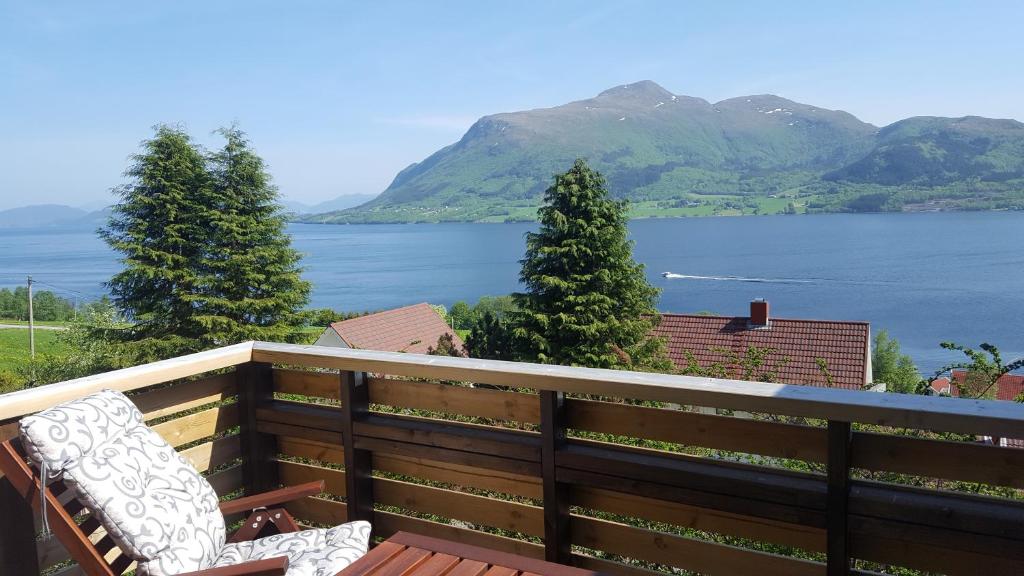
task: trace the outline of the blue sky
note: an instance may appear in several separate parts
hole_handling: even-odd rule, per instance
[[[0,0],[0,209],[31,203],[95,204],[109,199],[109,189],[121,182],[127,158],[158,122],[183,123],[203,144],[216,145],[212,130],[236,120],[250,135],[286,197],[310,203],[349,193],[375,193],[384,189],[398,170],[455,140],[482,114],[556,105],[588,97],[614,85],[650,78],[673,92],[716,100],[748,94],[773,93],[822,107],[843,109],[880,126],[910,115],[978,115],[1024,119],[1024,2],[686,2],[682,1],[336,2],[181,1],[171,2],[47,2]]]

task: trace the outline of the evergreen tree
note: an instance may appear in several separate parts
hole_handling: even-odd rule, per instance
[[[122,200],[101,235],[121,256],[125,267],[108,282],[117,310],[129,321],[125,326],[107,325],[95,333],[111,343],[120,343],[119,354],[133,363],[162,358],[250,339],[282,340],[296,336],[293,326],[300,323],[299,311],[308,300],[309,285],[299,277],[299,254],[291,248],[272,184],[261,159],[250,150],[242,132],[233,128],[221,131],[227,142],[223,149],[206,157],[183,130],[161,125],[152,139],[146,141],[127,172],[132,182],[118,190]]]
[[[428,347],[427,354],[430,355],[458,357],[467,357],[463,346],[459,346],[455,344],[454,339],[451,333],[444,333],[437,340],[436,345]]]
[[[528,291],[515,297],[521,311],[515,314],[517,340],[523,341],[522,358],[545,363],[611,368],[669,370],[671,366],[664,354],[664,343],[649,334],[658,316],[653,304],[659,291],[646,282],[643,267],[632,259],[632,242],[627,239],[627,204],[609,199],[602,176],[578,159],[567,173],[557,176],[553,185],[545,193],[545,204],[539,209],[540,227],[538,233],[527,233],[527,249],[520,276]]]
[[[512,361],[519,360],[518,353],[522,346],[516,344],[514,333],[514,328],[509,317],[500,317],[489,311],[476,319],[465,341],[465,346],[468,356],[475,358]]]
[[[210,235],[209,210],[213,202],[212,190],[203,155],[184,131],[170,126],[158,126],[152,139],[142,142],[142,152],[133,156],[133,163],[126,173],[132,182],[116,190],[122,201],[114,207],[110,222],[99,234],[120,255],[125,268],[113,276],[108,285],[116,307],[133,323],[127,328],[108,327],[101,334],[109,339],[132,343],[133,361],[145,361],[201,349],[206,329],[199,316],[202,261]]]
[[[223,148],[209,157],[215,205],[210,207],[211,233],[204,261],[203,305],[200,320],[206,333],[204,339],[208,344],[219,345],[252,339],[277,341],[294,339],[298,335],[294,326],[301,323],[300,311],[308,301],[310,284],[301,278],[299,264],[301,255],[291,247],[281,207],[277,203],[277,192],[261,158],[252,151],[244,133],[235,127],[218,131],[226,139]]]

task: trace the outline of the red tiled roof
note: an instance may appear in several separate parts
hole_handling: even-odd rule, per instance
[[[348,346],[359,349],[415,353],[426,353],[429,347],[436,347],[439,337],[447,333],[451,335],[456,346],[461,347],[463,343],[457,334],[453,332],[438,313],[425,302],[415,305],[389,310],[333,323],[330,325]]]
[[[748,317],[728,317],[663,314],[659,325],[652,331],[655,335],[665,337],[669,357],[678,368],[685,368],[687,364],[687,351],[691,352],[700,366],[706,368],[715,363],[726,363],[730,360],[718,350],[727,350],[743,359],[749,347],[770,348],[776,351],[767,357],[765,368],[776,373],[774,381],[781,383],[821,386],[826,386],[825,378],[817,364],[817,359],[824,359],[833,378],[833,387],[861,390],[867,382],[869,359],[869,324],[865,322],[825,321],[771,318],[769,328],[750,328]],[[730,378],[743,378],[742,369],[734,364],[726,367]]]
[[[1024,375],[1010,374],[1005,374],[996,381],[996,400],[1002,400],[1013,401],[1024,393]],[[931,388],[937,393],[944,393],[954,396],[959,396],[959,390],[956,382],[963,382],[966,377],[967,372],[964,370],[952,370],[952,378],[954,382],[950,385],[950,378],[946,377],[941,377],[931,382]]]

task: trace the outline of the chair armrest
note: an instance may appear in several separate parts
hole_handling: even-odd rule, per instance
[[[272,558],[242,563],[237,565],[205,569],[186,573],[178,576],[286,576],[289,564],[287,556],[281,556]]]
[[[226,515],[252,510],[257,508],[266,507],[292,501],[307,496],[315,495],[324,491],[324,480],[319,480],[263,493],[222,502],[219,507],[221,512]]]

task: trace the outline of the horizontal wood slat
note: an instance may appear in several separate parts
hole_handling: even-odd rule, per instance
[[[746,575],[769,576],[825,576],[825,564],[751,550],[654,531],[587,517],[573,516],[571,532],[574,544],[593,549],[602,550],[625,557],[640,559],[694,571],[711,576],[741,576]]]
[[[492,455],[529,462],[540,463],[540,434],[469,424],[392,415],[374,414],[356,423],[355,430],[357,436],[461,451],[479,454]]]
[[[385,539],[400,531],[425,535],[465,544],[473,545],[538,559],[544,559],[544,549],[542,545],[515,539],[426,520],[383,511],[375,510],[373,517],[374,535]]]
[[[862,519],[851,515],[849,522],[850,529],[854,532],[850,539],[850,552],[854,557],[871,559],[881,563],[907,567],[919,570],[952,576],[976,576],[981,575],[996,576],[1024,574],[1024,565],[1020,561],[969,551],[955,550],[911,538],[886,538],[872,533],[873,525],[862,523]],[[863,538],[857,534],[864,534]]]
[[[540,423],[540,407],[538,395],[532,394],[446,384],[379,378],[371,378],[368,382],[371,403],[407,408],[466,415],[499,420],[507,420],[535,424]]]
[[[176,447],[223,432],[238,425],[238,411],[237,404],[230,404],[224,406],[216,407],[158,424],[152,427],[156,431],[170,444]]]
[[[199,472],[206,472],[219,466],[237,459],[241,457],[240,437],[237,433],[198,445],[180,452]]]
[[[571,492],[573,504],[584,508],[675,525],[710,532],[746,538],[819,552],[825,552],[825,530],[795,524],[780,522],[657,499],[576,485]]]
[[[223,497],[236,491],[243,487],[243,465],[236,465],[207,476],[207,480],[214,489],[218,496]]]
[[[1024,450],[1020,449],[979,444],[880,434],[855,432],[853,436],[851,457],[853,467],[938,478],[976,482],[1019,488],[1024,488]]]
[[[515,473],[436,461],[415,457],[381,454],[373,454],[374,469],[454,485],[492,491],[541,500],[542,492],[539,478]]]
[[[638,450],[619,446],[573,441],[559,457],[558,481],[633,494],[783,522],[824,528],[825,486],[823,477],[786,471],[647,450]]]
[[[340,435],[337,444],[324,443],[306,439],[284,436],[277,436],[279,453],[289,456],[326,462],[340,465],[344,465],[344,456],[343,449],[340,444]]]
[[[168,416],[205,405],[229,399],[237,394],[236,379],[233,371],[206,377],[198,380],[182,382],[166,387],[131,396],[130,398],[143,414],[146,421]]]
[[[382,504],[395,506],[420,512],[535,536],[543,536],[543,508],[438,488],[382,478],[374,478],[373,485],[375,500]]]
[[[275,368],[273,372],[273,384],[275,392],[328,399],[336,401],[340,401],[339,375],[335,372],[320,372]]]
[[[571,428],[737,452],[824,463],[827,451],[825,430],[821,428],[705,414],[624,404],[574,399],[566,399],[567,425]]]
[[[278,460],[278,473],[281,484],[285,486],[294,486],[314,481],[323,480],[325,484],[325,492],[342,497],[346,496],[345,472],[308,464]]]
[[[306,524],[316,523],[322,526],[331,527],[347,522],[347,507],[344,503],[317,497],[307,497],[284,504],[285,509],[298,520]]]

